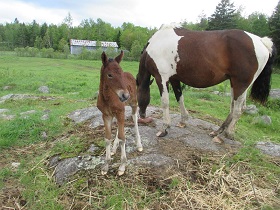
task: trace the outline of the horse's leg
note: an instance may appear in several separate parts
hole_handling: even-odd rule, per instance
[[[233,89],[231,89],[231,99],[230,112],[226,119],[223,123],[219,128],[218,130],[214,131],[212,131],[209,135],[212,137],[214,137],[222,133],[232,120],[232,115],[234,104],[234,98]]]
[[[240,117],[242,113],[244,104],[246,100],[246,98],[247,90],[242,94],[235,100],[233,100],[232,110],[230,115],[221,127],[223,126],[222,132],[221,132],[213,139],[217,138],[222,139],[221,135],[223,135],[228,138],[233,139],[233,137],[235,126]]]
[[[186,125],[186,121],[188,120],[189,116],[189,114],[185,107],[184,102],[184,97],[182,93],[182,89],[180,83],[180,81],[175,79],[170,78],[170,82],[172,86],[176,99],[180,106],[181,118],[181,122],[179,122],[177,126],[181,127],[185,127]]]
[[[125,143],[126,143],[124,127],[125,118],[125,114],[124,109],[123,111],[118,113],[116,116],[118,124],[118,137],[121,149],[121,163],[118,170],[118,175],[120,176],[124,174],[125,169],[127,161],[125,147]]]
[[[137,150],[141,152],[143,150],[143,146],[142,145],[140,136],[139,131],[138,124],[137,109],[137,105],[135,106],[131,106],[132,108],[132,116],[134,123],[134,127],[136,138]]]
[[[163,85],[163,90],[161,96],[161,104],[163,111],[163,125],[161,130],[156,134],[158,137],[162,137],[166,136],[168,132],[167,133],[167,128],[171,127],[170,126],[171,118],[170,120],[169,107],[169,98],[168,85],[166,82],[166,85]],[[164,82],[162,83],[164,84]]]
[[[232,119],[228,126],[225,128],[224,132],[225,136],[229,138],[233,138],[233,137],[235,126],[240,117],[242,113],[244,104],[246,100],[246,97],[247,89],[243,94],[238,97],[236,101],[235,99],[234,102],[232,114]]]
[[[109,165],[111,161],[111,150],[110,152],[111,146],[111,141],[112,143],[111,135],[111,131],[112,121],[113,117],[111,116],[105,116],[104,114],[102,115],[103,119],[105,128],[105,135],[106,149],[106,153],[105,162],[101,170],[101,174],[103,175],[107,174],[109,167]]]

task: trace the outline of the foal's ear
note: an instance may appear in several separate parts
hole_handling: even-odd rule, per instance
[[[101,59],[104,66],[105,66],[105,65],[108,61],[108,59],[106,54],[103,50],[102,56],[101,54]]]
[[[124,54],[123,50],[122,49],[120,55],[118,55],[115,59],[117,63],[120,63],[122,59]]]

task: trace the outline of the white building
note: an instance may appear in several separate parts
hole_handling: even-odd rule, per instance
[[[83,48],[87,48],[86,49],[91,51],[101,47],[103,51],[107,51],[105,50],[109,47],[113,48],[117,51],[118,50],[118,46],[116,42],[112,42],[100,41],[101,42],[86,40],[82,40],[70,39],[70,50],[71,54],[79,54],[81,53]]]

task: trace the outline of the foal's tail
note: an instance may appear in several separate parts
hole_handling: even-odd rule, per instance
[[[273,43],[269,38],[265,37],[261,39],[261,40],[265,46],[266,46],[269,51],[270,55],[268,60],[263,70],[258,77],[254,82],[252,86],[250,96],[252,99],[257,101],[261,103],[261,104],[265,104],[269,95],[270,90],[271,86],[271,82],[272,66],[277,54],[276,48]]]

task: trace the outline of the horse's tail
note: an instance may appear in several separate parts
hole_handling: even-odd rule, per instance
[[[271,82],[272,66],[277,54],[276,49],[276,48],[271,40],[267,37],[262,37],[261,40],[268,50],[269,52],[269,58],[263,70],[254,82],[252,86],[250,96],[252,99],[257,101],[261,103],[261,104],[265,104],[269,95],[270,90],[271,86]]]

